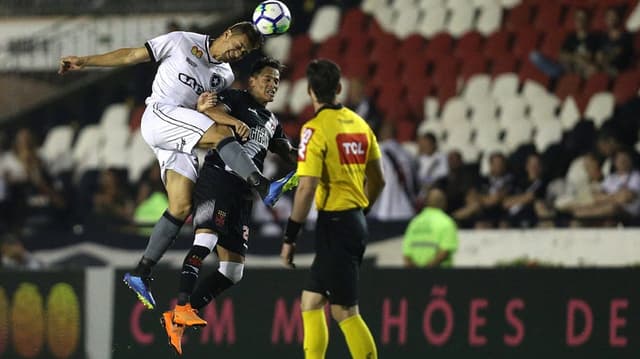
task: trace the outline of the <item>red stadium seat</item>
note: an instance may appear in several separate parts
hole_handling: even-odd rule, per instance
[[[519,60],[523,60],[528,57],[531,51],[537,48],[539,43],[540,35],[535,29],[531,28],[523,28],[514,33],[514,45],[513,52]]]
[[[481,55],[475,54],[468,57],[463,61],[462,66],[460,71],[460,75],[465,82],[472,76],[476,74],[482,73],[486,73],[488,68],[488,61]]]
[[[371,40],[366,33],[361,33],[359,34],[344,38],[343,45],[345,49],[344,56],[349,57],[363,57],[368,58],[371,50]]]
[[[386,35],[373,39],[373,45],[370,57],[371,62],[378,62],[389,57],[394,55],[398,49],[399,43],[396,37],[390,34],[384,34]]]
[[[517,68],[518,62],[516,58],[512,55],[506,55],[496,58],[492,61],[492,70],[491,72],[493,78],[503,73],[508,73],[517,72]]]
[[[422,36],[417,34],[413,34],[408,37],[400,43],[400,46],[396,55],[402,57],[409,57],[414,56],[423,52],[425,45],[425,40]]]
[[[372,80],[374,86],[378,87],[383,86],[387,86],[391,82],[396,82],[399,74],[400,66],[400,62],[398,58],[394,56],[389,56],[386,60],[375,63],[375,71],[374,76]]]
[[[560,19],[562,12],[562,7],[559,3],[555,2],[546,1],[540,4],[534,23],[534,28],[540,31],[553,31],[560,26]]]
[[[473,54],[477,54],[480,50],[482,45],[483,38],[478,32],[472,31],[463,35],[458,41],[456,47],[454,51],[454,56],[460,59],[464,59]]]
[[[523,2],[518,5],[510,10],[506,17],[505,24],[506,29],[511,31],[515,31],[519,29],[524,27],[528,27],[531,23],[532,8],[527,2]]]
[[[395,111],[395,108],[401,106],[401,101],[405,96],[405,89],[403,85],[397,81],[391,81],[378,88],[378,92],[376,98],[376,104],[379,109],[386,115],[391,114],[391,112]]]
[[[600,4],[593,10],[591,14],[591,26],[593,30],[602,31],[606,30],[605,16],[606,12],[610,5],[604,4]]]
[[[369,77],[370,70],[369,61],[368,57],[360,56],[345,56],[345,64],[342,69],[344,74],[350,77],[365,78]]]
[[[519,73],[519,78],[521,83],[527,80],[532,80],[537,82],[546,88],[548,87],[550,82],[550,78],[545,74],[541,71],[527,59],[524,59]]]
[[[509,53],[510,49],[511,38],[511,34],[505,30],[501,30],[496,32],[495,32],[488,37],[484,45],[483,52],[486,57],[490,59],[495,59]]]
[[[396,139],[400,142],[404,142],[411,141],[415,139],[417,125],[415,121],[405,120],[401,120],[395,123],[396,135]]]
[[[449,34],[445,33],[439,33],[432,38],[427,44],[424,52],[428,59],[434,59],[446,54],[451,54],[453,47],[453,38]]]
[[[625,103],[638,95],[638,88],[640,88],[640,72],[637,70],[633,70],[620,73],[615,80],[615,83],[613,89],[613,93],[616,105]]]
[[[401,80],[406,83],[415,80],[413,79],[421,80],[427,77],[429,61],[425,57],[419,56],[410,57],[404,58]]]
[[[433,88],[438,99],[439,107],[442,108],[450,98],[454,97],[457,93],[457,82],[455,78],[451,78],[443,82],[439,82]]]
[[[558,82],[556,86],[555,93],[559,99],[563,100],[570,95],[575,97],[579,94],[580,88],[582,84],[582,79],[579,75],[575,74],[568,74],[561,77]]]
[[[432,72],[432,79],[435,85],[437,84],[451,80],[457,80],[458,73],[459,69],[459,61],[452,57],[447,56],[440,59],[440,60],[434,63],[434,68]]]
[[[406,96],[407,98],[407,104],[414,118],[421,119],[424,115],[424,101],[425,97],[429,96],[431,91],[431,84],[428,78],[424,78],[423,80],[414,80],[410,82],[407,82]]]
[[[293,64],[301,60],[301,59],[306,60],[313,56],[313,44],[311,40],[307,34],[301,34],[295,36],[292,41],[291,50],[289,58],[289,63]]]
[[[540,48],[540,52],[547,57],[553,59],[557,59],[566,36],[566,31],[561,28],[557,28],[557,31],[551,31],[547,32],[543,40]]]
[[[357,7],[353,7],[345,13],[342,19],[342,23],[340,29],[340,33],[346,34],[351,33],[359,33],[364,31],[367,23],[367,16],[361,9]]]
[[[598,73],[589,77],[586,82],[583,90],[582,94],[589,98],[595,93],[609,90],[609,85],[610,77],[605,73]]]
[[[335,61],[340,58],[343,50],[342,45],[342,38],[337,35],[333,35],[320,44],[316,52],[316,57],[330,59]]]

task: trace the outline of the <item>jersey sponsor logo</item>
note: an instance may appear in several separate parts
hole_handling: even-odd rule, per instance
[[[336,140],[340,157],[341,164],[362,164],[366,163],[367,153],[369,144],[367,135],[363,133],[348,133],[350,134],[341,133],[336,136]]]
[[[306,159],[306,153],[308,145],[315,130],[307,127],[303,129],[300,142],[298,149],[298,161],[305,161]]]
[[[203,94],[204,90],[203,86],[198,83],[196,79],[190,76],[183,73],[179,73],[179,80],[184,84],[192,88],[198,95]]]
[[[194,45],[191,49],[191,53],[199,59],[203,56],[203,51],[198,48],[198,47]]]
[[[271,137],[266,128],[259,126],[251,128],[249,139],[260,144],[260,146],[264,148],[268,148],[269,142]]]
[[[213,73],[210,80],[210,88],[213,90],[218,91],[222,90],[225,84],[224,78],[219,74],[217,73]]]
[[[217,210],[216,213],[214,221],[216,226],[221,227],[222,227],[225,225],[227,214],[227,212],[222,210]]]

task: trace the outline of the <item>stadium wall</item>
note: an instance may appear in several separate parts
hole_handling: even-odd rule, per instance
[[[635,358],[640,349],[640,295],[637,286],[640,269],[495,269],[417,270],[377,269],[369,264],[363,268],[361,286],[361,309],[377,342],[381,358],[564,358],[600,359]],[[159,303],[156,311],[146,311],[120,282],[122,271],[101,269],[82,272],[0,272],[0,358],[87,358],[96,359],[161,358],[171,356],[163,331],[158,322],[160,312],[172,305],[178,282],[178,271],[165,269],[157,270],[153,288]],[[199,331],[189,331],[183,346],[184,358],[225,357],[289,359],[301,357],[302,326],[298,308],[299,293],[308,273],[304,270],[260,269],[250,268],[241,283],[204,310],[202,314],[210,324]],[[348,353],[338,326],[331,322],[328,358],[349,358]]]

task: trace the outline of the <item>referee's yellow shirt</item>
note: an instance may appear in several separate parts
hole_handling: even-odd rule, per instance
[[[381,158],[380,150],[375,136],[369,125],[356,113],[340,105],[323,107],[302,127],[298,155],[298,163],[297,172],[298,176],[318,177],[320,181],[315,195],[316,209],[324,211],[339,211],[367,207],[369,203],[364,188],[366,162]]]

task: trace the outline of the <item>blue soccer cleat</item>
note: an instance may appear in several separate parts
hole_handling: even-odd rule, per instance
[[[271,183],[268,194],[263,200],[264,204],[268,207],[273,207],[280,198],[282,194],[293,189],[298,186],[298,177],[295,170],[292,171],[282,178],[278,180]]]
[[[142,277],[134,275],[130,273],[126,273],[123,278],[123,282],[135,293],[137,297],[147,309],[154,309],[156,304],[155,300],[150,290],[150,285],[151,277]]]

